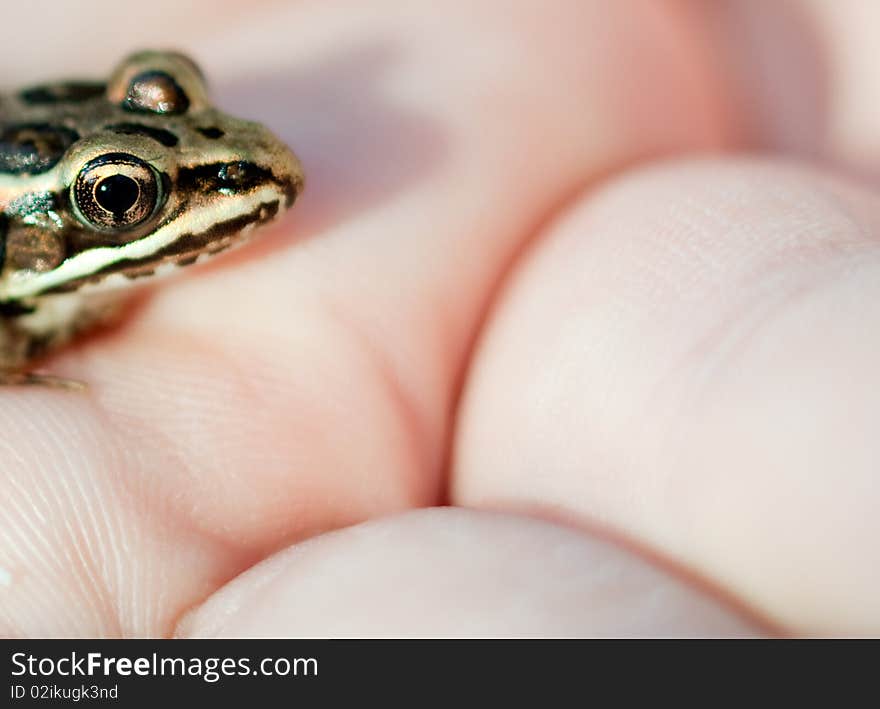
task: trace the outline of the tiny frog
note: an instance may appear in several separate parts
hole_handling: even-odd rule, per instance
[[[303,185],[303,172],[294,154],[262,125],[225,115],[210,104],[201,71],[188,57],[174,52],[145,51],[128,56],[104,83],[77,81],[44,84],[0,97],[0,383],[53,380],[26,372],[38,357],[112,317],[124,300],[128,286],[209,257],[243,241],[255,227],[270,222],[293,204]]]

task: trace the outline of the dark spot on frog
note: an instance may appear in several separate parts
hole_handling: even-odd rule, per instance
[[[22,90],[19,95],[22,101],[34,105],[41,105],[61,103],[79,103],[103,96],[106,88],[103,83],[89,82],[65,82],[36,86]]]
[[[18,225],[10,229],[7,241],[7,259],[11,269],[44,272],[51,270],[64,260],[66,250],[63,238],[57,234],[39,227],[30,225]]]
[[[271,171],[253,163],[242,161],[228,163],[218,162],[190,168],[182,168],[179,172],[177,180],[177,188],[189,191],[211,192],[222,189],[238,192],[243,192],[264,184],[277,182]]]
[[[6,126],[0,133],[0,172],[15,174],[39,174],[52,168],[63,156],[67,150],[80,137],[75,131],[67,127],[41,123],[28,123]]]
[[[148,71],[135,76],[130,82],[127,94],[122,104],[123,108],[133,112],[140,112],[164,114],[184,114],[189,107],[189,99],[185,92],[172,76],[164,72],[158,71]]]
[[[264,206],[261,211],[259,217],[262,224],[272,220],[278,214],[279,206],[278,200],[273,202]]]
[[[129,280],[133,280],[144,277],[153,276],[155,273],[155,269],[144,269],[140,270],[128,272],[124,272],[125,277],[129,279]]]
[[[201,127],[197,129],[202,135],[209,139],[217,139],[221,138],[225,135],[224,131],[219,128],[215,126],[210,126],[208,127]]]
[[[35,308],[32,306],[27,306],[15,301],[8,301],[6,302],[0,302],[0,317],[5,318],[11,318],[29,314],[35,312]]]
[[[152,139],[167,147],[175,147],[179,142],[178,137],[174,134],[167,130],[136,123],[121,123],[106,126],[106,129],[114,132],[118,134],[131,135],[142,135]]]

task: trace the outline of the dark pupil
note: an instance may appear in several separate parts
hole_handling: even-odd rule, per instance
[[[102,208],[120,217],[136,204],[139,194],[139,188],[137,182],[128,176],[118,174],[107,177],[100,181],[95,190],[95,199]]]

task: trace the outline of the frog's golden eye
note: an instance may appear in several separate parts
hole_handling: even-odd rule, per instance
[[[91,160],[81,169],[71,188],[71,198],[80,219],[89,226],[104,231],[116,231],[129,229],[143,222],[155,213],[163,198],[160,181],[154,169],[147,163],[135,156],[123,153],[110,153]]]
[[[209,106],[204,78],[197,65],[186,56],[175,52],[143,51],[128,56],[116,69],[107,84],[106,95],[109,102],[131,112],[148,114],[179,115],[199,112]]]
[[[164,114],[181,114],[186,112],[189,106],[189,98],[183,89],[169,73],[157,71],[147,71],[133,77],[128,87],[127,93],[122,106],[131,111]]]

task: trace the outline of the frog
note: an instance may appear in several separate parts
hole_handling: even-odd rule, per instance
[[[55,80],[0,95],[0,384],[79,384],[37,372],[34,367],[50,354],[95,329],[119,321],[135,286],[147,283],[242,244],[290,209],[304,189],[302,163],[285,143],[262,124],[227,115],[210,102],[205,74],[192,58],[181,51],[152,49],[133,52],[120,61],[105,80]]]

